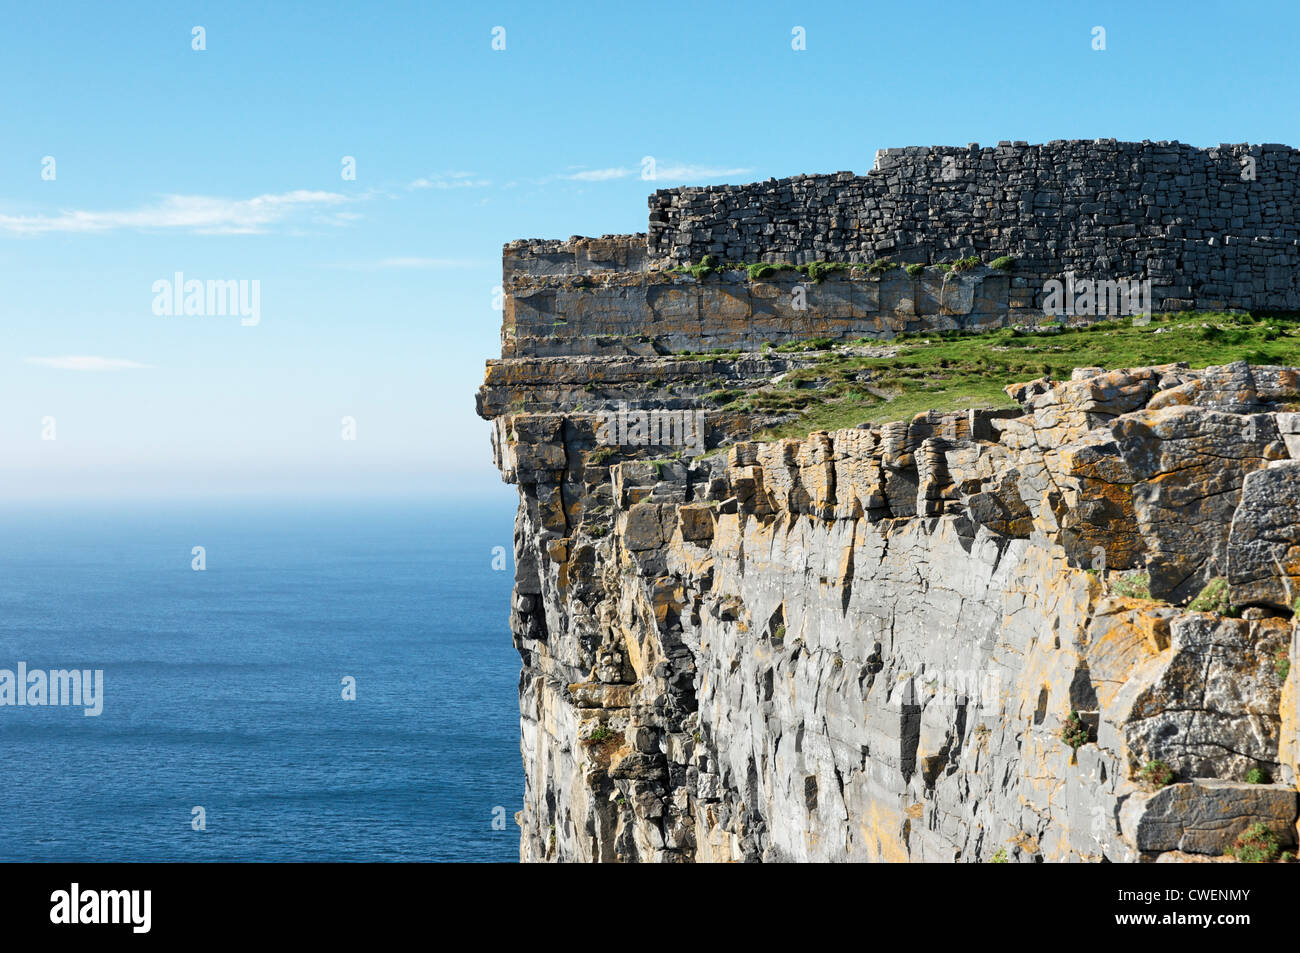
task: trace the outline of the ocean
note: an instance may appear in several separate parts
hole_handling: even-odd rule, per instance
[[[517,861],[519,831],[512,817],[523,801],[516,690],[520,663],[507,626],[513,564],[493,570],[493,546],[510,554],[514,511],[510,503],[242,503],[220,502],[0,509],[0,670],[103,670],[103,711],[95,718],[76,706],[0,706],[0,861]],[[195,546],[203,546],[204,570],[193,569]],[[345,679],[355,679],[355,700],[345,700]]]

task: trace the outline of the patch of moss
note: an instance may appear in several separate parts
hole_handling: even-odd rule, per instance
[[[715,255],[705,255],[697,265],[679,265],[667,270],[681,274],[689,274],[699,280],[717,271],[722,270],[722,263]]]
[[[829,274],[835,272],[848,270],[850,265],[846,263],[817,261],[810,263],[807,267],[807,275],[813,283],[819,283]]]
[[[989,267],[998,270],[1009,270],[1014,266],[1016,259],[1010,256],[1000,256],[989,262]]]

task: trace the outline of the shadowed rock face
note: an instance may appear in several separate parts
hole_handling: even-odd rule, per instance
[[[1297,643],[1292,619],[1300,573],[1300,371],[1247,365],[1076,370],[1071,381],[1039,380],[1007,388],[1019,409],[924,413],[905,421],[761,442],[753,437],[781,418],[773,412],[719,413],[709,392],[750,390],[807,364],[806,356],[755,351],[763,342],[812,336],[797,316],[754,326],[710,314],[701,301],[647,329],[644,350],[626,320],[573,285],[565,325],[546,342],[513,318],[541,281],[619,280],[645,264],[633,237],[507,246],[506,344],[477,397],[503,478],[519,486],[511,628],[522,659],[520,699],[525,795],[520,814],[522,860],[667,862],[761,860],[986,861],[1001,852],[1014,861],[1173,861],[1216,856],[1254,822],[1294,843],[1300,731]],[[661,353],[664,341],[709,342],[718,329],[739,352],[697,357]],[[669,435],[693,432],[681,415],[703,412],[703,456]],[[1155,762],[1168,767],[1174,785],[1156,791],[1142,776]]]

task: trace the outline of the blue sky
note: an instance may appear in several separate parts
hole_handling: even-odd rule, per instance
[[[1094,137],[1297,144],[1296,11],[1291,3],[1037,3],[822,4],[648,4],[7,4],[0,48],[0,500],[181,496],[407,497],[501,494],[484,424],[472,411],[485,359],[499,353],[499,312],[491,308],[502,243],[515,238],[643,231],[652,188],[870,168],[878,147]],[[262,301],[256,327],[227,316],[157,316],[152,285],[179,272],[188,278],[259,281]],[[658,182],[639,178],[645,155],[656,157]],[[341,440],[341,417],[356,418],[356,441]],[[791,50],[792,27],[806,29],[806,50]],[[1106,28],[1106,50],[1092,50],[1093,26]],[[356,180],[341,178],[343,156],[355,156]],[[493,27],[505,27],[506,50],[492,50]],[[193,26],[204,27],[206,50],[192,50]],[[41,440],[45,417],[54,417],[56,440]],[[55,178],[42,179],[43,157],[54,157]]]

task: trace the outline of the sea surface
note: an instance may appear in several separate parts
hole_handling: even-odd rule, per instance
[[[516,861],[519,833],[513,817],[522,800],[516,688],[520,663],[508,627],[513,509],[509,503],[222,503],[131,504],[0,510],[0,669],[103,669],[103,714],[87,718],[82,707],[0,707],[0,861]],[[495,546],[505,547],[507,569],[492,569]],[[193,569],[195,546],[204,546],[206,569]],[[344,678],[355,679],[355,700],[344,700]]]

